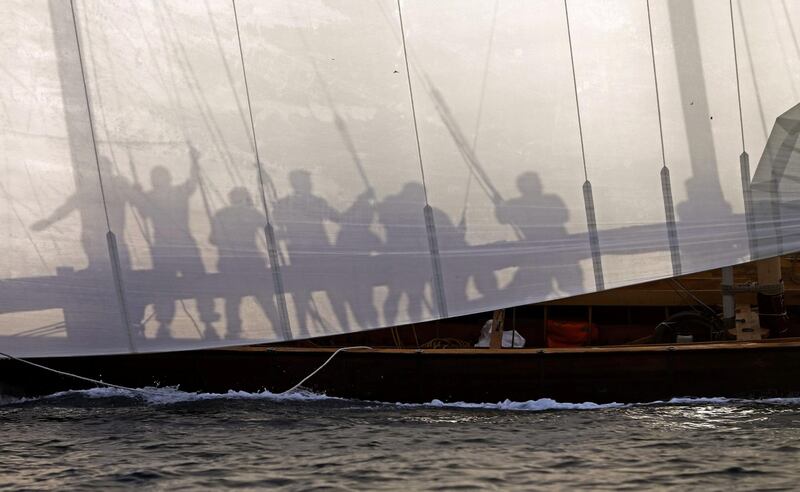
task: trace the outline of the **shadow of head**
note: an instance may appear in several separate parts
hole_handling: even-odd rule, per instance
[[[240,187],[233,187],[228,194],[229,201],[232,206],[245,207],[251,207],[253,203],[252,199],[248,190],[244,187],[238,186]]]
[[[163,166],[157,166],[152,169],[150,176],[151,182],[153,189],[167,189],[171,186],[172,182],[172,178],[170,172]]]
[[[290,184],[294,192],[298,194],[311,194],[312,190],[312,182],[310,173],[304,170],[295,170],[289,173],[289,178]]]
[[[542,191],[541,181],[537,174],[533,172],[526,172],[517,177],[516,183],[519,190],[522,195],[541,195]]]

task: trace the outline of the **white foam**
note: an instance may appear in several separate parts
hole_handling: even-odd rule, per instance
[[[446,402],[436,399],[430,402],[421,404],[414,404],[396,403],[395,405],[401,407],[456,408],[519,411],[574,410],[593,410],[672,405],[676,406],[697,405],[714,405],[718,406],[740,404],[772,405],[789,406],[800,406],[800,398],[739,399],[720,397],[681,397],[663,401],[661,400],[643,403],[619,403],[615,402],[602,404],[591,402],[576,403],[560,402],[547,398],[522,402],[507,400],[495,403]]]
[[[645,403],[641,403],[638,405],[699,405],[704,404],[721,405],[744,402],[764,402],[767,400],[752,400],[734,399],[722,397],[679,397],[665,401],[661,400]]]
[[[257,392],[235,391],[231,390],[225,393],[199,393],[182,391],[174,387],[148,387],[131,390],[106,387],[81,390],[73,390],[60,392],[43,397],[43,399],[53,399],[76,395],[91,398],[139,398],[150,404],[161,405],[189,402],[215,400],[258,400],[291,401],[339,400],[339,398],[332,397],[303,390],[295,391],[291,393],[274,393],[267,391]]]
[[[618,403],[614,403],[600,404],[591,402],[575,403],[563,403],[547,398],[521,402],[506,400],[494,403],[445,402],[435,399],[428,403],[416,405],[398,403],[397,405],[403,407],[417,406],[439,408],[482,409],[497,410],[530,411],[559,410],[594,410],[612,408],[621,408],[629,405]]]
[[[332,400],[347,401],[346,399],[300,390],[289,393],[230,391],[223,393],[199,393],[183,391],[175,387],[148,387],[131,390],[105,387],[60,392],[38,398],[17,398],[0,395],[0,406],[77,396],[93,399],[112,398],[135,398],[154,405],[166,405],[179,403],[218,400],[248,400],[293,401],[299,402]],[[362,401],[363,403],[376,404],[380,407],[392,406],[400,408],[435,408],[476,409],[510,411],[587,410],[613,409],[650,406],[683,405],[718,405],[750,404],[784,406],[800,406],[800,398],[737,399],[720,397],[683,397],[642,403],[603,403],[585,402],[579,403],[559,402],[549,398],[524,401],[516,401],[506,400],[494,403],[446,402],[436,399],[426,403],[404,403],[372,402]]]

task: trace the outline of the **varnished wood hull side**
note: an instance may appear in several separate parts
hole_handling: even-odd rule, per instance
[[[686,396],[757,398],[800,395],[800,341],[777,342],[699,344],[692,346],[627,347],[574,350],[403,350],[395,349],[343,352],[304,386],[331,396],[391,402],[428,402],[432,400],[477,402],[518,401],[547,398],[563,402],[645,402]],[[38,364],[130,387],[159,386],[177,386],[186,391],[221,392],[232,390],[281,392],[292,386],[322,364],[333,353],[330,349],[251,348],[236,350],[214,350],[175,353],[35,359]],[[10,360],[0,360],[0,395],[33,396],[69,389],[87,388],[91,385]]]

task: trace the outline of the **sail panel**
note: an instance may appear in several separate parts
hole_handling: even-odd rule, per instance
[[[405,31],[401,32],[396,1],[236,2],[237,18],[231,1],[134,3],[81,0],[74,2],[83,52],[78,58],[70,1],[6,2],[1,8],[2,46],[2,206],[4,259],[0,261],[0,351],[26,356],[176,350],[315,337],[477,312],[584,293],[672,275],[713,268],[800,249],[797,160],[800,10],[781,0],[734,2],[735,59],[728,1],[650,1],[655,55],[651,57],[645,4],[632,0],[569,0],[575,87],[563,1],[402,1]],[[661,157],[653,62],[658,80],[665,159]],[[92,144],[81,60],[96,133],[97,159]],[[742,104],[745,159],[738,110],[737,61]],[[407,42],[410,87],[403,46]]]

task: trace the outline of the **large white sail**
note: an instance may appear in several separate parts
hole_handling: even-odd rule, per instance
[[[800,250],[795,199],[800,87],[800,6],[781,0],[570,0],[380,1],[306,0],[299,2],[236,0],[141,2],[86,0],[13,1],[0,2],[0,224],[0,351],[20,356],[68,355],[176,350],[306,338],[415,322],[564,297]]]

